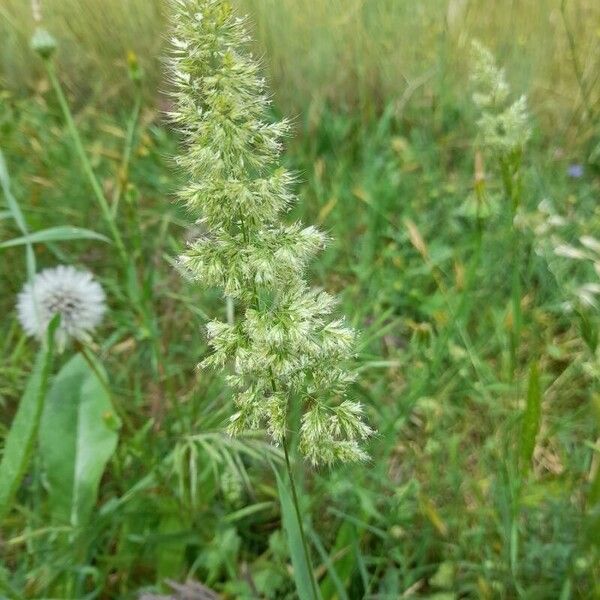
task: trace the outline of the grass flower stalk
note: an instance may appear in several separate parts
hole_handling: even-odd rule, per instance
[[[475,41],[472,46],[473,56],[472,80],[476,88],[473,99],[480,112],[478,123],[480,146],[496,159],[502,185],[505,207],[507,240],[510,240],[511,308],[509,327],[509,377],[513,382],[518,364],[518,356],[523,320],[521,303],[522,291],[522,267],[523,255],[521,234],[516,224],[517,217],[522,201],[522,178],[521,169],[524,148],[531,135],[526,96],[521,96],[516,101],[510,102],[510,88],[503,69],[497,66],[494,56],[486,47]],[[513,579],[512,583],[517,594],[522,594],[518,576],[519,550],[519,522],[523,477],[514,466],[508,463],[505,475],[508,486],[511,490],[507,524],[507,560]],[[524,447],[527,465],[531,460],[537,431],[539,427],[539,413],[540,397],[537,364],[532,364],[527,404],[535,408],[535,417],[528,422],[527,410],[523,418],[525,425],[522,435],[530,435]]]
[[[336,301],[332,296],[307,284],[306,269],[311,258],[324,246],[327,237],[314,227],[286,223],[283,218],[296,200],[291,188],[296,178],[278,163],[284,137],[290,132],[288,121],[269,122],[269,99],[258,63],[245,48],[248,38],[244,19],[235,15],[229,2],[222,0],[171,0],[174,15],[170,69],[173,87],[174,108],[170,115],[185,140],[185,151],[176,162],[188,174],[189,182],[178,194],[204,231],[179,258],[183,272],[206,287],[218,287],[228,299],[228,319],[208,322],[207,333],[212,353],[201,362],[201,367],[232,368],[227,378],[237,409],[227,428],[232,436],[251,429],[266,429],[274,444],[283,446],[295,510],[307,562],[309,555],[290,458],[290,440],[296,441],[300,451],[313,466],[367,459],[361,444],[373,431],[363,422],[363,406],[347,397],[348,387],[354,378],[347,365],[354,355],[355,332],[340,318],[334,316]],[[299,426],[292,424],[292,402],[301,414]],[[313,594],[318,599],[315,580],[311,581]]]
[[[503,69],[497,66],[494,56],[488,49],[478,42],[473,41],[473,67],[471,76],[476,88],[473,99],[480,112],[480,117],[477,123],[481,146],[497,159],[505,199],[509,207],[506,213],[509,217],[508,230],[511,243],[511,305],[510,344],[510,374],[513,378],[517,363],[517,354],[522,327],[521,290],[521,265],[522,255],[520,235],[514,223],[522,200],[522,182],[521,173],[523,150],[531,135],[526,96],[522,96],[510,103],[510,88]]]

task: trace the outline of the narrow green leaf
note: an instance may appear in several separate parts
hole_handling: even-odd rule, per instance
[[[539,431],[541,419],[541,393],[538,367],[535,361],[531,366],[530,370],[526,405],[523,416],[521,431],[520,448],[521,467],[523,474],[527,474],[531,465],[531,462],[535,447],[536,438]]]
[[[27,235],[27,227],[25,219],[18,203],[12,193],[10,178],[4,156],[0,149],[0,186],[2,189],[6,199],[8,208],[22,233]]]
[[[97,362],[91,367],[81,354],[76,354],[58,373],[49,392],[40,427],[40,444],[46,471],[51,511],[54,521],[61,523],[69,523],[74,526],[86,524],[96,502],[100,481],[107,463],[116,448],[120,421],[114,410],[107,389],[99,377],[105,378],[101,367]]]
[[[332,598],[336,597],[340,600],[348,600],[348,596],[345,590],[344,582],[348,581],[352,573],[354,566],[354,557],[351,551],[351,543],[356,534],[353,526],[345,521],[340,528],[337,535],[335,544],[328,554],[318,535],[314,530],[310,529],[309,534],[313,544],[320,556],[323,563],[327,570],[327,577],[324,578],[320,586],[320,593],[323,598]]]
[[[4,596],[0,596],[0,598],[6,598],[10,600],[24,600],[24,596],[12,586],[8,579],[8,571],[4,567],[0,566],[0,591],[6,595]]]
[[[588,503],[592,506],[600,502],[600,468],[597,468],[592,480],[589,490],[588,497]]]
[[[307,563],[304,552],[301,534],[290,492],[277,471],[275,471],[280,502],[281,506],[283,527],[286,533],[293,569],[293,574],[300,600],[310,600],[313,598],[310,567]]]
[[[588,505],[593,507],[600,502],[600,467],[597,466],[595,473],[592,477],[587,499]],[[595,394],[592,400],[593,413],[595,414],[597,425],[600,429],[600,394]],[[594,465],[596,461],[594,459],[591,464]]]
[[[187,533],[189,524],[173,500],[165,499],[161,508],[168,510],[161,516],[157,531],[159,538],[156,542],[156,582],[160,583],[167,578],[179,578],[184,568],[185,560],[185,551],[189,537]]]
[[[0,244],[0,249],[5,248],[28,244],[75,240],[78,239],[92,239],[111,243],[107,237],[88,229],[72,226],[57,226],[38,231],[34,233],[9,240]]]
[[[233,523],[240,520],[247,518],[253,515],[258,512],[271,509],[273,506],[273,502],[268,501],[250,505],[228,514],[223,519],[224,522],[229,523]]]
[[[12,193],[10,178],[2,150],[0,150],[0,186],[5,196],[8,208],[12,216],[21,232],[26,238],[29,234],[25,218],[16,199]],[[26,263],[28,278],[30,281],[34,278],[36,271],[36,263],[32,245],[27,242],[26,251]]]
[[[26,471],[37,435],[52,364],[54,341],[54,333],[58,323],[58,318],[54,318],[49,325],[45,343],[38,352],[35,364],[8,434],[5,440],[4,452],[0,464],[0,523],[10,509],[14,497]]]

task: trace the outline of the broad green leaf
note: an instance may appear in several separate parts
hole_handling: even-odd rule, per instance
[[[300,600],[310,600],[315,598],[312,589],[312,573],[311,566],[307,561],[304,550],[300,528],[296,516],[294,505],[289,490],[282,480],[278,472],[275,471],[280,502],[281,506],[283,527],[286,533],[293,569],[293,574]]]
[[[526,406],[524,411],[521,430],[520,449],[521,466],[523,474],[527,474],[531,465],[532,458],[535,447],[536,438],[539,431],[541,418],[541,395],[538,366],[536,362],[531,364],[527,395]]]
[[[118,436],[117,432],[120,422],[114,411],[109,395],[100,377],[105,378],[99,363],[93,363],[93,369],[81,354],[76,354],[58,373],[48,394],[40,427],[40,444],[45,466],[52,515],[55,522],[68,523],[74,526],[86,524],[96,502],[100,481],[107,463],[116,448]]]
[[[34,367],[5,441],[4,450],[0,467],[0,523],[9,510],[14,497],[26,471],[37,435],[52,364],[54,340],[54,333],[58,323],[58,318],[54,318],[49,325],[45,343],[38,353]]]
[[[75,240],[78,239],[92,239],[107,242],[111,242],[108,238],[91,230],[73,226],[57,226],[38,231],[34,233],[9,240],[0,244],[0,249],[5,248],[28,244]]]

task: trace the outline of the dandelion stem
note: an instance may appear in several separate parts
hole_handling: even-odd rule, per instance
[[[76,342],[76,346],[82,356],[94,374],[104,390],[111,399],[113,398],[113,394],[109,384],[106,378],[98,368],[97,364],[86,346],[80,342]],[[118,402],[112,402],[115,410],[122,421],[130,432],[136,431],[134,426],[124,409],[120,406]]]
[[[127,251],[115,220],[116,214],[111,208],[87,155],[60,82],[55,70],[54,64],[50,58],[44,58],[44,63],[52,86],[55,92],[70,134],[76,152],[92,188],[103,216],[109,229],[128,278],[130,273],[134,275],[131,279],[135,287],[134,293],[130,293],[131,300],[135,305],[142,320],[150,333],[150,347],[152,355],[152,366],[156,376],[160,377],[159,363],[160,349],[157,340],[156,329],[146,304],[140,296],[140,288],[134,263]],[[122,164],[122,179],[119,185],[125,186],[129,160],[137,123],[141,106],[141,95],[138,95],[128,127],[127,139]]]
[[[82,141],[76,126],[70,109],[61,85],[56,73],[53,63],[49,57],[43,61],[52,86],[56,95],[68,128],[76,152],[81,162],[84,171],[89,181],[102,213],[118,251],[120,257],[124,264],[128,264],[127,253],[111,211],[100,184],[94,172],[84,148]]]

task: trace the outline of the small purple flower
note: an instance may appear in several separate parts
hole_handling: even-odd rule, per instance
[[[584,173],[584,169],[582,165],[580,164],[570,164],[567,170],[567,175],[568,173],[569,177],[577,179],[582,177]]]

